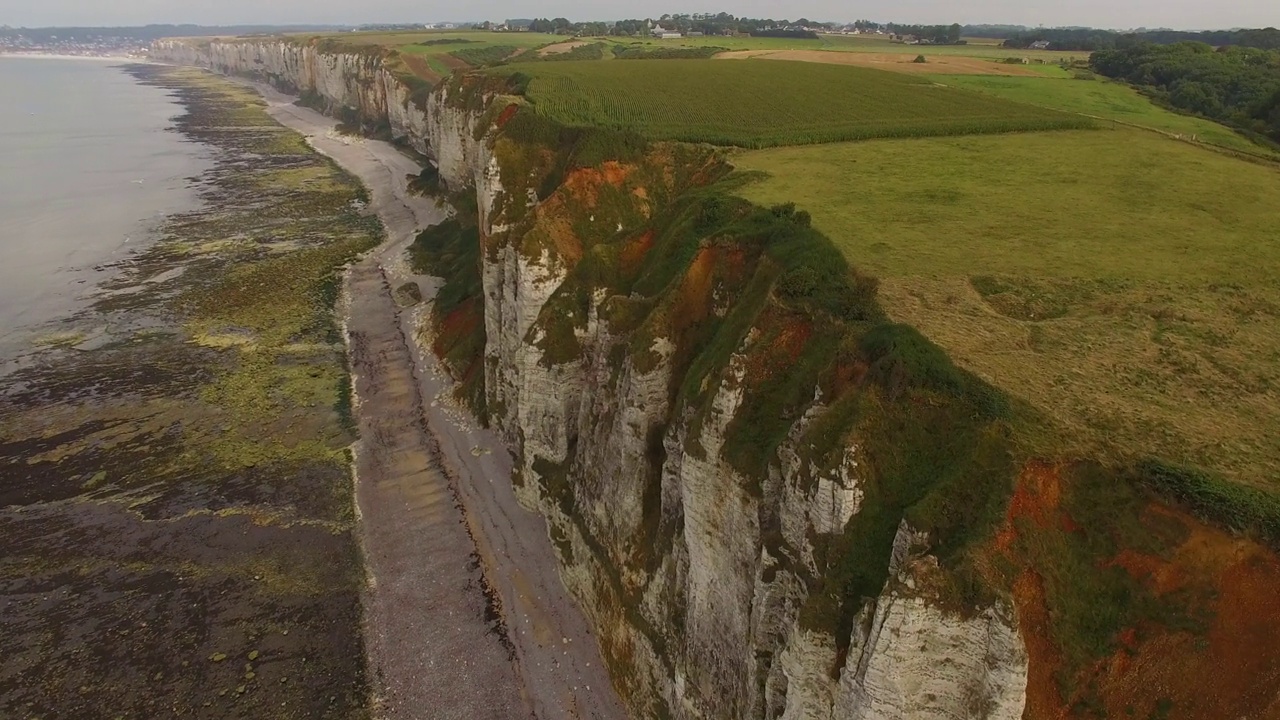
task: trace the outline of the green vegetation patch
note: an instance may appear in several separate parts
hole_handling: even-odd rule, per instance
[[[1194,468],[1176,467],[1154,459],[1147,459],[1139,464],[1136,472],[1140,481],[1164,496],[1174,499],[1205,520],[1257,538],[1275,548],[1280,549],[1280,494],[1232,484]]]
[[[410,258],[416,272],[443,278],[444,283],[436,294],[432,307],[432,320],[436,330],[433,350],[447,365],[459,384],[456,393],[482,420],[487,422],[484,385],[483,361],[486,338],[484,319],[481,268],[481,241],[476,223],[477,211],[473,193],[454,196],[453,203],[457,211],[453,217],[420,233],[410,248]]]
[[[927,388],[929,374],[945,375],[957,372],[936,347],[927,353],[937,359],[923,370],[926,376],[913,376],[900,368],[911,363],[910,352],[889,361],[894,373],[904,373],[860,397],[864,407],[852,418],[855,438],[862,446],[864,504],[839,535],[812,537],[819,574],[810,581],[810,595],[799,618],[803,626],[831,633],[841,649],[847,647],[855,619],[867,600],[879,595],[888,579],[890,550],[902,519],[909,519],[914,528],[929,532],[933,552],[951,573],[943,600],[962,616],[990,603],[996,590],[977,572],[969,551],[984,540],[1004,515],[1016,468],[1006,427],[984,415],[981,408]],[[907,337],[915,332],[907,328],[892,328],[885,331]],[[922,337],[907,341],[913,345],[929,345]]]
[[[710,63],[684,60],[639,61],[628,63],[577,63],[529,65],[521,70],[532,78],[525,93],[541,114],[566,126],[624,129],[652,138],[752,147],[819,143],[874,138],[974,134],[1090,127],[1092,120],[993,98],[898,74],[871,69],[810,63],[782,62]]]
[[[612,48],[612,52],[615,58],[627,60],[649,60],[660,59],[664,60],[681,59],[708,59],[722,52],[727,52],[727,48],[716,46],[688,47],[651,47],[636,43],[629,45],[615,44]]]

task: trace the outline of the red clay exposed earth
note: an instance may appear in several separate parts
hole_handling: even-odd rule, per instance
[[[1151,502],[1142,511],[1144,524],[1161,523],[1180,530],[1181,539],[1164,557],[1123,547],[1109,563],[1123,568],[1154,595],[1180,607],[1189,607],[1190,625],[1145,621],[1138,627],[1125,628],[1114,638],[1117,651],[1083,670],[1073,684],[1075,697],[1064,699],[1058,682],[1064,659],[1051,634],[1053,619],[1044,582],[1032,561],[1019,556],[1019,533],[1080,533],[1098,529],[1082,528],[1061,509],[1066,467],[1038,461],[1027,464],[1017,481],[1004,524],[993,543],[997,551],[1022,568],[1013,580],[1012,593],[1029,658],[1026,718],[1032,720],[1095,716],[1082,708],[1101,706],[1109,717],[1158,717],[1215,720],[1222,718],[1280,718],[1280,557],[1250,539],[1236,538],[1181,511]]]

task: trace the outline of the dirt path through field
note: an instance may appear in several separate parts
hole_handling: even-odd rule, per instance
[[[496,436],[477,426],[447,399],[452,383],[433,357],[411,342],[425,309],[399,310],[391,294],[402,282],[417,281],[425,297],[433,297],[439,280],[412,275],[404,255],[419,229],[444,219],[433,200],[409,195],[406,176],[419,172],[417,164],[388,144],[335,135],[332,119],[292,104],[292,99],[261,87],[277,120],[309,136],[314,147],[360,178],[371,191],[372,205],[386,224],[389,240],[350,270],[348,320],[362,440],[359,445],[357,491],[371,583],[367,631],[374,680],[385,701],[379,714],[392,718],[625,718],[625,714],[604,667],[599,648],[580,609],[564,587],[544,519],[519,507],[511,487],[511,458]]]

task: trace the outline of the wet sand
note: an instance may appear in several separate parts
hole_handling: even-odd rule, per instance
[[[558,562],[543,518],[520,507],[513,492],[511,457],[495,435],[479,427],[450,400],[451,381],[433,357],[405,339],[416,336],[423,309],[399,310],[392,299],[392,288],[416,280],[428,299],[437,291],[437,279],[412,276],[404,254],[419,230],[445,218],[433,199],[411,196],[406,178],[421,168],[389,144],[336,135],[332,119],[292,104],[292,98],[260,87],[277,121],[309,136],[311,144],[366,184],[375,210],[385,223],[389,240],[349,270],[347,320],[361,429],[357,466],[357,494],[371,585],[366,633],[380,714],[394,718],[484,717],[622,718],[626,715],[609,679],[597,643],[583,615],[559,578]]]

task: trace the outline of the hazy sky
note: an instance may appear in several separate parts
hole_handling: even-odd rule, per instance
[[[941,23],[1004,23],[1033,25],[1083,25],[1114,28],[1153,27],[1200,29],[1280,25],[1280,5],[1274,0],[1062,0],[975,0],[961,5],[943,0],[867,0],[855,3],[836,0],[673,0],[457,0],[448,3],[435,0],[0,0],[0,25],[23,26],[76,25],[137,25],[151,23],[257,24],[303,23],[332,24],[497,19],[512,17],[562,16],[577,20],[656,16],[666,12],[729,12],[739,15],[795,19],[802,16],[820,20],[850,20],[861,18],[883,21]]]

